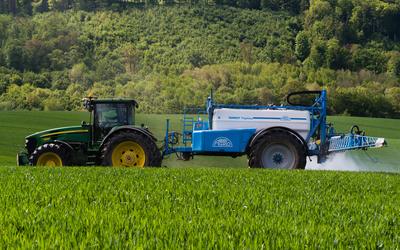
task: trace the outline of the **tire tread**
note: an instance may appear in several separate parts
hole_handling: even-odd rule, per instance
[[[63,146],[56,143],[46,143],[36,148],[29,158],[29,165],[34,166],[36,166],[38,160],[41,154],[49,152],[55,153],[61,158],[63,166],[69,166],[71,161],[70,157],[70,153],[68,149],[67,149]]]

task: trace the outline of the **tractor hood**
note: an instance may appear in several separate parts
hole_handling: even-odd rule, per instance
[[[81,144],[82,143],[88,143],[90,139],[90,126],[86,125],[81,126],[73,126],[56,128],[38,132],[30,135],[25,138],[25,147],[29,155],[40,145],[47,143],[56,142],[75,143]]]
[[[64,135],[79,134],[86,133],[89,131],[87,127],[79,126],[71,126],[67,127],[63,127],[46,130],[35,133],[27,136],[26,139],[27,139],[36,138],[34,139],[43,138],[52,138],[59,137]]]

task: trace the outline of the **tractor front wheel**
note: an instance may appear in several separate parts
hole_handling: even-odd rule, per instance
[[[274,130],[257,140],[251,150],[249,156],[249,166],[252,168],[263,168],[286,169],[304,169],[306,164],[306,154],[301,141],[289,132],[284,130]]]
[[[34,150],[29,159],[30,165],[37,166],[45,166],[52,167],[65,166],[69,165],[69,152],[66,148],[61,145],[60,145],[53,143],[48,143],[41,146],[40,146]]]
[[[161,166],[161,156],[160,152],[157,147],[155,142],[147,136],[136,132],[131,131],[127,131],[116,134],[109,139],[105,144],[102,150],[101,161],[102,159],[102,165],[108,166],[125,167],[133,167],[142,168],[146,166],[158,167]]]

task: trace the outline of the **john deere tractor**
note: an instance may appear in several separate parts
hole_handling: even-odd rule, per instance
[[[156,145],[157,140],[149,130],[143,126],[135,126],[135,110],[138,106],[137,102],[133,100],[118,100],[114,99],[104,100],[98,100],[94,98],[86,98],[84,101],[84,106],[90,113],[90,124],[83,122],[80,126],[76,126],[57,128],[43,131],[27,136],[25,145],[26,151],[17,155],[18,165],[49,166],[65,166],[72,165],[76,166],[93,165],[136,167],[152,166],[156,167],[160,166],[162,160],[160,151]]]

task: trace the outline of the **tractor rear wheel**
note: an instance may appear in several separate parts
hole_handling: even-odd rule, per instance
[[[107,141],[102,149],[101,161],[102,165],[109,166],[131,167],[135,167],[142,168],[146,166],[158,167],[161,166],[161,154],[157,147],[156,143],[152,139],[145,135],[137,132],[131,131],[127,131],[118,133],[113,136]]]
[[[250,168],[263,168],[286,169],[304,169],[306,164],[306,153],[303,145],[301,141],[288,131],[280,129],[271,131],[261,138],[258,139],[250,150],[248,163]]]
[[[69,150],[64,147],[64,146],[53,143],[48,143],[41,146],[40,146],[34,150],[29,159],[30,165],[37,166],[46,166],[51,167],[64,166],[68,166],[70,161],[70,154]]]

